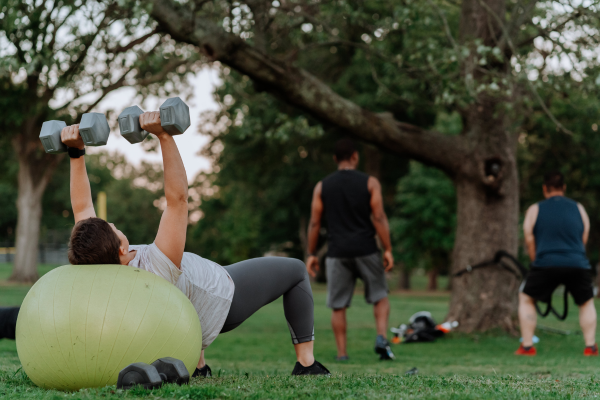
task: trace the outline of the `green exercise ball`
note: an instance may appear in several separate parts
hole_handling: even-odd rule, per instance
[[[183,360],[191,376],[201,355],[202,337],[199,319],[191,302],[177,287],[160,277],[146,271],[124,265],[88,265],[76,266],[68,265],[53,270],[42,277],[31,289],[24,300],[19,313],[16,329],[16,342],[18,355],[24,370],[31,380],[40,387],[67,390],[115,385],[121,369],[134,362],[151,363],[160,357],[172,357]]]

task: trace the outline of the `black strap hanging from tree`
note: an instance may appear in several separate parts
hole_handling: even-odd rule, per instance
[[[497,251],[492,260],[484,261],[474,265],[473,266],[469,265],[465,268],[453,274],[453,277],[459,277],[466,273],[470,273],[474,270],[497,265],[513,274],[520,280],[525,280],[529,271],[511,254],[503,250]],[[546,317],[551,311],[560,321],[565,320],[568,314],[568,292],[565,287],[564,294],[564,306],[563,313],[559,314],[552,305],[552,296],[548,299],[546,311],[542,312],[538,305],[538,301],[536,301],[535,306],[538,313],[541,317]],[[508,258],[517,267],[518,271],[503,262],[503,258]]]

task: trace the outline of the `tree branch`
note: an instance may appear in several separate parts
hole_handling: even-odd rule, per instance
[[[543,29],[537,28],[538,32],[537,34],[530,37],[519,42],[516,46],[518,48],[531,44],[535,38],[540,37],[548,38],[550,33],[554,31],[561,29],[569,22],[580,16],[581,14],[580,10],[578,10],[574,13],[570,14],[568,18],[567,18],[562,22],[554,27],[549,28],[547,29]]]
[[[509,25],[506,30],[506,35],[510,35],[505,39],[510,40],[517,34],[520,29],[520,27],[526,20],[530,20],[533,15],[533,13],[538,2],[537,0],[528,0],[526,5],[523,5],[521,1],[518,1],[516,5],[515,5],[511,14],[511,21]],[[520,9],[524,10],[520,15],[516,15]]]
[[[520,72],[524,74],[524,78],[527,82],[530,89],[536,99],[546,114],[552,121],[556,126],[559,129],[568,135],[573,136],[573,132],[566,128],[553,114],[548,108],[539,94],[535,86],[527,76],[523,67]],[[496,19],[498,23],[502,30],[510,49],[514,56],[518,58],[518,54],[510,36],[501,18],[482,0],[478,0],[481,5],[490,15]]]
[[[144,42],[149,38],[157,33],[158,33],[159,29],[155,28],[154,30],[147,34],[137,39],[131,41],[131,42],[124,46],[116,46],[112,49],[107,49],[107,53],[117,54],[125,52],[131,49],[135,46]]]
[[[164,31],[168,33],[176,40],[198,46],[210,59],[217,60],[250,77],[260,90],[264,90],[307,112],[323,122],[342,128],[350,134],[363,140],[442,169],[452,176],[469,153],[465,140],[459,136],[447,136],[405,123],[396,121],[390,113],[377,114],[362,108],[337,94],[327,85],[303,69],[282,62],[258,51],[236,36],[227,32],[215,23],[200,16],[194,18],[190,12],[182,6],[170,0],[153,0],[154,6],[152,15],[159,23]]]
[[[64,17],[62,21],[59,22],[54,24],[51,41],[50,42],[48,46],[49,50],[54,51],[54,45],[55,47],[57,33],[62,26],[66,23],[69,18],[85,4],[83,1],[79,6],[75,5],[73,5],[68,14]],[[57,17],[58,19],[58,14]]]
[[[85,35],[82,41],[83,48],[74,61],[70,65],[66,71],[60,76],[54,88],[62,86],[67,81],[76,73],[78,69],[82,64],[86,57],[89,50],[95,39],[110,23],[107,17],[114,8],[114,5],[109,5],[104,11],[105,15],[100,24],[96,28],[96,32]]]

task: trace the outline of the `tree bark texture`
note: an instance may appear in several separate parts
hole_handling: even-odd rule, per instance
[[[16,252],[13,270],[9,280],[17,282],[30,283],[35,282],[39,277],[37,270],[38,247],[42,209],[42,198],[48,183],[59,162],[65,155],[52,155],[44,153],[41,143],[27,139],[33,135],[38,134],[41,127],[32,121],[25,123],[23,128],[28,134],[16,135],[12,145],[17,155],[19,164],[18,181],[18,195],[17,202],[18,218],[15,244]]]
[[[428,279],[428,283],[427,290],[430,291],[437,291],[438,287],[438,270],[437,268],[433,268],[427,272]]]
[[[238,37],[225,31],[215,22],[198,14],[194,15],[182,5],[170,0],[154,0],[152,14],[163,30],[176,40],[197,46],[209,58],[220,61],[252,79],[257,87],[308,113],[324,122],[338,127],[362,140],[445,171],[453,180],[457,188],[458,211],[457,232],[453,260],[453,271],[491,258],[499,248],[516,254],[518,218],[518,181],[516,159],[516,136],[508,131],[512,121],[510,116],[504,114],[501,107],[508,99],[499,95],[493,96],[484,91],[476,94],[473,103],[460,111],[464,122],[462,135],[448,136],[396,120],[388,113],[373,113],[336,94],[330,87],[307,71],[270,56],[258,48],[254,48]],[[489,267],[454,279],[449,315],[449,319],[458,320],[463,331],[471,331],[500,327],[509,331],[514,331],[513,317],[516,311],[517,280],[511,274],[496,267]],[[507,73],[510,67],[509,61],[494,61],[484,67],[479,66],[474,57],[476,50],[475,40],[492,48],[503,42],[501,22],[506,16],[505,0],[464,0],[461,4],[460,42],[472,48],[471,55],[461,60],[463,79],[485,84],[491,77]],[[481,68],[487,68],[490,73],[486,75]]]
[[[383,156],[380,149],[375,146],[371,145],[367,145],[363,147],[364,159],[365,157],[364,163],[365,171],[368,175],[372,176],[381,181],[381,168],[382,160]]]
[[[399,266],[400,272],[399,277],[398,288],[401,290],[411,290],[411,271],[403,264],[405,263],[400,263]]]
[[[463,136],[468,141],[469,153],[454,176],[457,195],[457,227],[455,244],[453,252],[453,272],[482,261],[492,259],[496,251],[505,250],[516,255],[518,248],[518,227],[519,197],[516,152],[516,135],[508,130],[511,117],[503,112],[503,102],[511,100],[499,95],[482,92],[477,97],[475,102],[462,112],[465,126]],[[516,315],[518,280],[508,271],[493,266],[469,273],[453,279],[452,295],[448,320],[458,320],[462,330],[467,332],[486,330],[493,327],[499,327],[507,331],[514,331],[514,320]],[[460,35],[463,42],[472,44],[474,39],[478,39],[488,46],[495,46],[503,34],[497,18],[505,19],[505,0],[465,0],[462,4]],[[486,76],[479,70],[469,67],[476,62],[466,59],[464,74],[472,74],[476,81],[486,83]],[[507,61],[487,67],[497,73],[507,73],[509,66]]]

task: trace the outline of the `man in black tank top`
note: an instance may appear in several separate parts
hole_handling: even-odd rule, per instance
[[[366,302],[374,305],[377,333],[375,351],[384,359],[393,359],[394,355],[386,338],[390,308],[385,272],[392,270],[394,260],[392,255],[388,221],[384,210],[380,184],[376,178],[357,171],[359,156],[354,142],[349,139],[342,139],[336,143],[334,159],[338,165],[338,171],[330,175],[317,184],[313,193],[311,219],[308,235],[308,250],[307,271],[313,278],[320,267],[316,253],[322,215],[327,222],[328,236],[328,248],[326,262],[326,270],[328,290],[327,305],[333,309],[332,324],[338,351],[337,360],[347,360],[346,341],[346,309],[350,306],[357,277],[364,281]],[[384,248],[383,265],[375,239],[375,234],[379,235]]]

